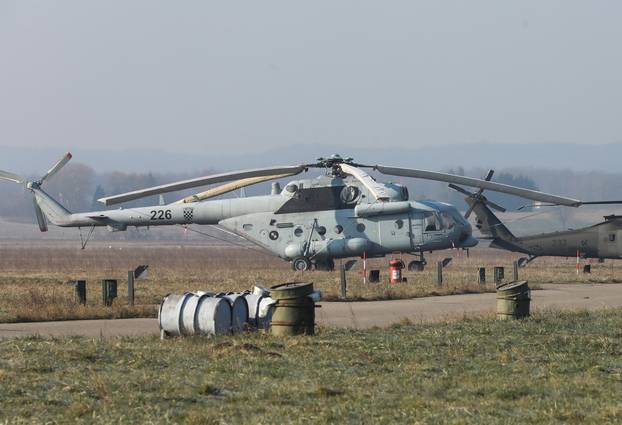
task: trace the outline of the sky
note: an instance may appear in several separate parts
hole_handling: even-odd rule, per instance
[[[391,148],[470,143],[566,143],[589,144],[622,143],[622,24],[622,1],[396,1],[181,1],[0,1],[0,145],[55,148],[137,149],[144,148],[190,153],[258,152],[288,146],[319,144],[372,148],[380,146]]]

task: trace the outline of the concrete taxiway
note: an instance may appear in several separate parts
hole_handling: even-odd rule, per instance
[[[435,322],[459,319],[463,317],[490,316],[495,312],[495,293],[490,293],[430,297],[401,300],[357,302],[321,302],[321,308],[316,309],[316,321],[318,325],[362,329],[378,326],[383,327],[406,320],[416,323]],[[46,322],[0,324],[0,338],[10,338],[36,335],[56,337],[67,336],[83,336],[93,338],[104,337],[158,335],[159,331],[157,319],[116,319],[114,320],[85,320]],[[622,284],[541,284],[542,290],[532,291],[532,310],[597,310],[605,308],[622,308]]]

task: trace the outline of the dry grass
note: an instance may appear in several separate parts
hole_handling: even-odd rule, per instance
[[[161,342],[157,337],[96,339],[74,338],[49,339],[36,337],[0,341],[0,423],[17,424],[75,423],[79,424],[226,423],[302,423],[335,424],[349,423],[502,424],[618,424],[622,422],[620,395],[622,388],[622,309],[597,312],[535,313],[529,320],[499,321],[492,319],[474,319],[432,324],[400,324],[387,329],[354,330],[321,328],[315,337],[282,338],[260,333],[241,334],[232,337],[167,339]]]
[[[235,291],[250,289],[253,285],[268,286],[289,281],[312,281],[323,293],[325,300],[339,297],[339,272],[293,272],[288,263],[265,253],[249,249],[192,245],[117,243],[112,247],[102,243],[93,243],[84,251],[76,245],[33,244],[0,245],[0,321],[25,321],[85,318],[104,318],[156,316],[156,306],[166,293],[198,290]],[[390,299],[488,291],[494,290],[493,285],[482,286],[477,284],[477,267],[487,266],[488,280],[492,279],[492,267],[496,265],[506,266],[506,277],[512,278],[512,261],[518,257],[510,253],[483,248],[472,249],[470,259],[463,252],[453,251],[435,252],[426,256],[429,265],[424,272],[404,272],[409,282],[397,285],[388,284],[387,259],[368,260],[368,269],[377,268],[381,270],[381,283],[363,285],[359,266],[348,273],[348,297],[359,300]],[[614,262],[594,264],[592,275],[575,274],[574,259],[547,258],[539,259],[520,272],[520,279],[528,279],[533,288],[539,283],[564,282],[588,283],[619,282],[622,277],[622,266]],[[150,264],[149,278],[136,281],[136,307],[126,307],[126,287],[127,271],[140,264]],[[101,307],[101,280],[105,278],[119,279],[119,297],[112,308]],[[75,303],[71,280],[87,279],[87,306],[80,306]],[[444,286],[436,286],[436,261],[446,257],[454,257],[451,265],[444,270]],[[404,256],[406,262],[410,257]]]

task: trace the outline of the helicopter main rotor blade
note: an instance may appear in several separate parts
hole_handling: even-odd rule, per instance
[[[435,172],[423,170],[392,167],[377,165],[374,168],[383,174],[390,175],[417,178],[452,183],[510,194],[538,201],[554,203],[560,205],[577,207],[581,205],[581,201],[574,199],[545,193],[533,190],[521,188],[504,184],[492,182],[480,179],[461,176],[445,173]]]
[[[42,182],[48,178],[53,176],[55,174],[66,165],[67,162],[72,158],[72,154],[68,152],[51,168],[47,171],[47,173],[39,180]]]
[[[24,182],[23,178],[21,176],[5,171],[0,170],[0,179],[2,179],[15,182],[16,183],[20,183]]]
[[[108,205],[120,203],[149,196],[197,187],[217,183],[230,182],[228,181],[257,177],[269,176],[286,174],[292,176],[298,174],[307,169],[307,165],[299,165],[295,166],[286,166],[247,170],[223,173],[186,180],[153,187],[138,190],[108,197],[101,198],[98,201]]]
[[[622,204],[622,200],[610,200],[606,201],[584,201],[586,202],[581,201],[575,206],[579,207],[585,205],[611,205]],[[550,207],[559,206],[556,204],[527,204],[518,208],[519,211],[528,208]]]
[[[221,195],[245,187],[267,181],[291,176],[293,174],[289,173],[287,174],[283,174],[248,178],[239,180],[222,185],[197,194],[186,197],[173,203],[174,204],[179,204],[197,202]]]
[[[345,163],[339,165],[342,171],[343,172],[354,177],[363,184],[376,199],[382,201],[388,200],[390,198],[386,191],[385,187],[377,182],[367,173],[359,168],[353,166]]]
[[[622,204],[622,200],[620,201],[592,201],[580,202],[580,205],[605,205]]]

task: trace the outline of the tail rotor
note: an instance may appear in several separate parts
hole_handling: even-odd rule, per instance
[[[68,152],[37,181],[29,181],[18,175],[10,172],[0,170],[0,179],[14,182],[20,184],[22,184],[33,193],[33,202],[36,218],[41,232],[45,232],[48,230],[46,217],[38,202],[35,192],[45,181],[53,176],[63,168],[72,157],[71,153]]]
[[[488,200],[483,194],[484,189],[480,188],[477,192],[474,193],[452,183],[447,186],[465,195],[469,199],[473,201],[469,203],[469,208],[464,216],[466,220],[469,218],[478,202],[480,202],[496,210],[501,212],[505,212],[507,210],[505,208],[493,202]],[[490,169],[484,181],[490,181],[494,174],[494,170]]]

